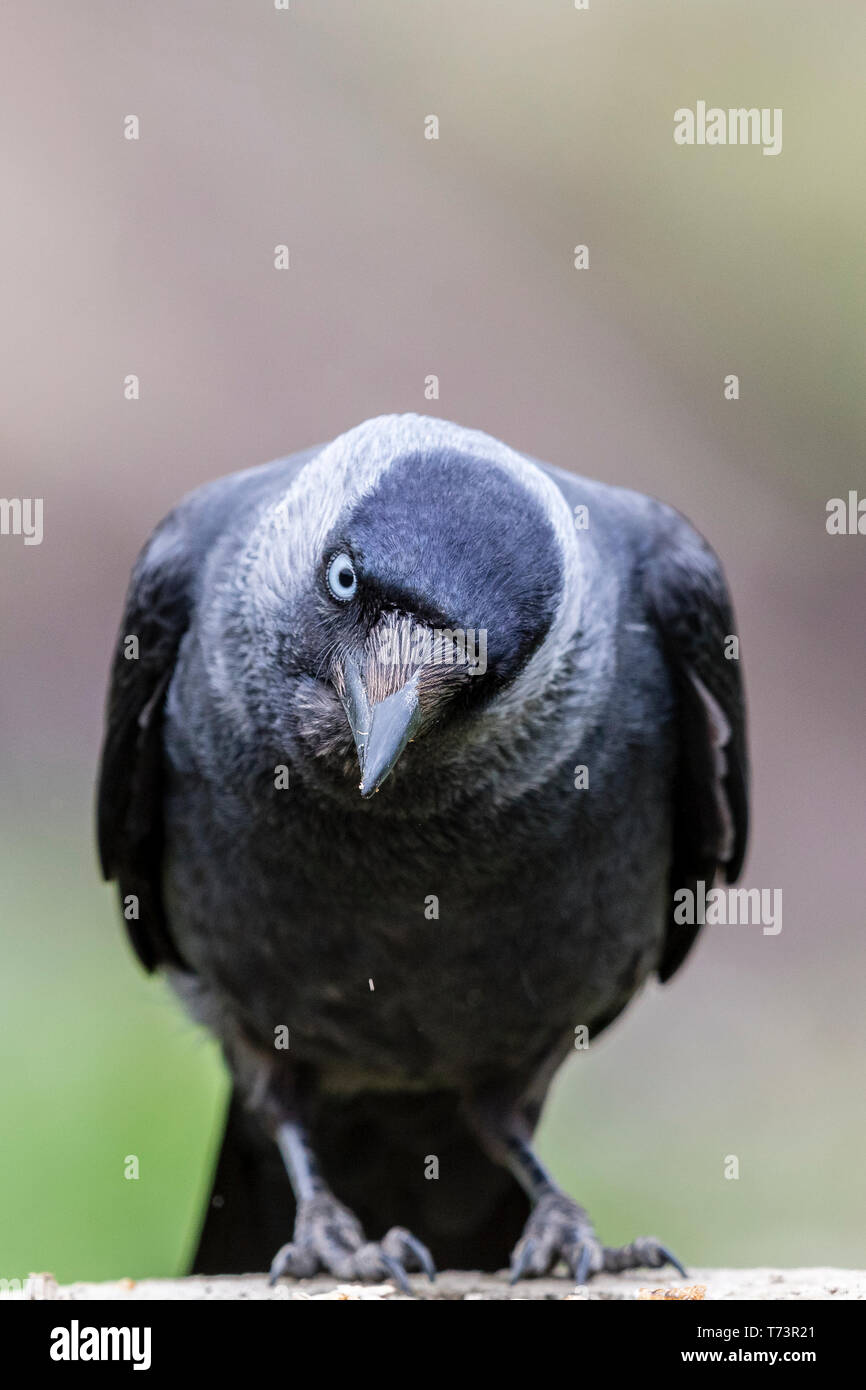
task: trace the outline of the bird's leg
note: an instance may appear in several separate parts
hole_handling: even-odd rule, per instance
[[[336,1198],[321,1173],[307,1130],[295,1108],[270,1092],[263,1109],[284,1164],[296,1198],[296,1219],[292,1240],[280,1248],[271,1264],[270,1283],[284,1276],[308,1278],[324,1270],[342,1279],[375,1282],[391,1279],[405,1292],[411,1292],[406,1271],[423,1271],[434,1281],[436,1268],[427,1248],[405,1228],[392,1227],[380,1242],[369,1242],[356,1216]]]
[[[564,1193],[531,1148],[529,1124],[519,1112],[495,1117],[488,1108],[472,1114],[478,1131],[492,1157],[510,1170],[530,1199],[532,1211],[511,1258],[511,1283],[525,1277],[542,1276],[552,1271],[563,1260],[577,1284],[583,1284],[592,1274],[602,1271],[618,1272],[639,1267],[657,1268],[670,1263],[685,1277],[685,1270],[667,1248],[653,1238],[639,1238],[623,1248],[606,1248],[599,1242],[587,1211]]]

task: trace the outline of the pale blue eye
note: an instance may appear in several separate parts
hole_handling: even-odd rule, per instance
[[[353,598],[357,590],[357,576],[350,556],[343,551],[332,558],[326,574],[329,588],[334,597],[342,601],[347,601]]]

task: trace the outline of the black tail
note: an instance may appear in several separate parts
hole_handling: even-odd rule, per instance
[[[400,1092],[320,1099],[310,1121],[311,1140],[323,1173],[338,1199],[356,1213],[369,1239],[380,1239],[392,1225],[404,1226],[428,1246],[439,1268],[496,1270],[505,1266],[529,1212],[528,1200],[511,1176],[488,1158],[465,1123],[454,1095]],[[275,1146],[233,1095],[208,1209],[191,1272],[206,1275],[266,1271],[277,1249],[291,1237],[294,1220],[294,1197]]]

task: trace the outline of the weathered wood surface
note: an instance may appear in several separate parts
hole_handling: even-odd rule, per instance
[[[444,1301],[633,1300],[664,1290],[668,1297],[701,1296],[707,1300],[866,1299],[866,1272],[825,1268],[787,1269],[751,1269],[692,1270],[687,1280],[649,1271],[595,1277],[586,1288],[576,1289],[567,1278],[525,1280],[510,1288],[505,1274],[485,1275],[469,1272],[442,1272],[433,1286],[420,1276],[412,1276],[413,1293],[419,1299]],[[407,1298],[392,1285],[369,1286],[344,1284],[331,1277],[281,1284],[271,1289],[263,1275],[173,1278],[167,1279],[122,1280],[105,1283],[76,1283],[60,1287],[51,1276],[36,1276],[29,1295],[75,1301],[103,1300],[132,1302],[154,1300],[200,1300],[351,1301],[355,1300],[398,1301]]]

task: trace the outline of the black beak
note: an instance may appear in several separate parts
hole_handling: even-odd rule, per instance
[[[353,658],[348,658],[344,668],[345,689],[343,702],[356,745],[361,773],[360,792],[366,799],[376,792],[389,775],[406,745],[415,735],[422,723],[418,692],[418,671],[402,687],[379,702],[370,705],[358,665]]]
[[[378,789],[390,773],[406,745],[414,736],[420,726],[421,720],[417,687],[418,677],[417,672],[403,687],[372,707],[369,731],[361,761],[362,778],[360,788],[362,796],[369,797]]]

